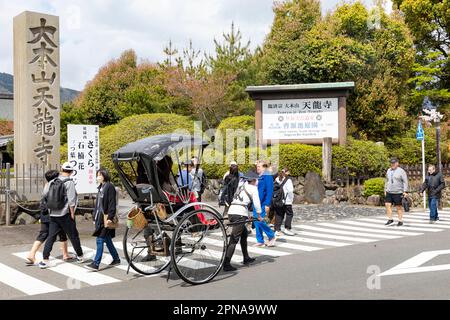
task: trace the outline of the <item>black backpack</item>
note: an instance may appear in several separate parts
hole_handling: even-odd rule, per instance
[[[285,196],[283,188],[284,185],[289,178],[285,178],[283,182],[280,184],[277,182],[275,182],[274,187],[271,204],[273,208],[279,208],[283,207],[285,198]]]
[[[46,205],[48,209],[53,210],[59,210],[63,209],[68,200],[67,197],[67,191],[65,185],[65,183],[73,180],[69,179],[63,181],[57,178],[50,182],[48,193],[45,198]]]
[[[201,180],[200,190],[200,194],[203,194],[206,188],[207,184],[207,177],[204,170],[203,169]]]
[[[231,179],[225,182],[221,189],[219,193],[219,206],[223,206],[230,205],[233,199],[237,189],[239,181],[239,179],[235,177],[232,177]]]

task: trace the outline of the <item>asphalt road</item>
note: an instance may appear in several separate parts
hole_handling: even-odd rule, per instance
[[[222,272],[210,283],[198,286],[192,286],[183,282],[173,273],[168,282],[165,275],[146,277],[135,275],[125,275],[124,270],[109,270],[98,273],[119,281],[98,285],[91,285],[84,283],[74,289],[62,274],[48,270],[40,270],[35,267],[25,267],[22,260],[13,254],[28,250],[29,245],[25,244],[3,245],[0,249],[0,263],[45,282],[57,283],[59,288],[65,283],[69,287],[60,291],[42,294],[27,295],[10,286],[0,282],[0,299],[128,299],[132,300],[147,299],[251,299],[421,299],[450,299],[450,292],[448,284],[450,279],[450,211],[447,216],[435,225],[427,225],[426,215],[406,216],[405,227],[383,227],[384,217],[373,217],[373,222],[353,218],[327,225],[320,222],[300,225],[297,231],[305,233],[306,240],[320,240],[320,233],[330,241],[336,241],[336,246],[309,245],[321,249],[312,251],[290,250],[286,248],[291,244],[301,244],[288,238],[277,241],[278,246],[270,250],[287,251],[288,255],[281,256],[257,255],[257,262],[250,267],[240,266],[237,272],[226,273]],[[430,260],[415,257],[422,252],[442,250],[441,254]],[[379,275],[412,258],[397,274]],[[83,244],[92,248],[94,239],[82,237]],[[416,265],[423,268],[411,269],[415,261],[421,261]],[[351,237],[361,240],[359,242],[350,242]],[[369,242],[362,242],[363,238],[374,240]],[[348,244],[344,246],[337,246],[338,242]],[[430,257],[434,254],[421,254]],[[400,234],[396,238],[391,234]]]

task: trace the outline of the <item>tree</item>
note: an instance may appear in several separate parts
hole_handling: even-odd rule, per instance
[[[189,111],[196,119],[204,122],[209,129],[217,125],[222,117],[226,116],[226,95],[228,86],[234,78],[233,74],[228,74],[212,72],[207,66],[205,60],[199,57],[201,52],[193,47],[192,41],[190,41],[189,46],[182,51],[184,55],[176,57],[177,65],[172,67],[165,67],[165,88],[169,94],[177,98],[185,101],[189,101]]]
[[[355,90],[348,100],[348,118],[351,133],[358,137],[380,140],[385,139],[387,135],[402,131],[406,124],[405,113],[405,98],[407,94],[407,81],[411,71],[415,53],[412,39],[407,27],[399,14],[395,12],[388,16],[379,5],[370,12],[360,1],[350,4],[343,4],[337,7],[335,11],[321,18],[319,1],[309,0],[287,1],[275,6],[275,18],[272,30],[263,48],[262,59],[265,69],[266,83],[282,84],[351,81],[355,81]],[[375,26],[368,23],[376,13],[380,22]]]
[[[403,12],[406,22],[414,36],[414,41],[418,51],[414,68],[414,74],[409,82],[411,85],[411,113],[417,113],[421,108],[423,97],[428,96],[434,103],[439,105],[441,111],[448,112],[450,108],[450,60],[449,56],[450,40],[450,0],[393,0],[397,7]]]
[[[101,68],[93,80],[88,83],[79,98],[75,101],[75,105],[83,114],[83,119],[86,123],[97,124],[104,126],[116,123],[120,120],[131,115],[167,111],[171,112],[179,107],[183,105],[183,103],[174,99],[167,94],[164,85],[164,75],[162,70],[159,66],[144,61],[138,65],[136,53],[133,50],[127,50],[117,59],[111,61]]]
[[[239,29],[236,29],[234,23],[231,23],[231,30],[227,33],[223,33],[221,41],[214,39],[215,49],[215,55],[206,57],[206,64],[213,74],[215,74],[219,77],[224,75],[232,79],[228,86],[224,99],[226,100],[226,115],[230,116],[246,114],[250,115],[254,113],[254,102],[245,91],[246,86],[256,84],[256,76],[258,68],[257,64],[253,63],[253,56],[250,47],[250,41],[242,42],[242,35]]]

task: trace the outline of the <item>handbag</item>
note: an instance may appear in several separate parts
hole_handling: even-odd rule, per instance
[[[118,228],[119,224],[119,220],[116,213],[112,221],[108,220],[108,214],[103,214],[104,222],[104,227],[108,229],[114,229]]]

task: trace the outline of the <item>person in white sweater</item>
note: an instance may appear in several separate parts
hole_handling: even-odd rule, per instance
[[[243,264],[247,265],[255,261],[255,259],[250,257],[248,253],[247,242],[248,232],[245,225],[249,218],[250,206],[253,205],[257,213],[257,220],[262,221],[261,214],[262,210],[259,198],[257,184],[259,176],[255,173],[249,172],[241,178],[237,190],[228,210],[229,221],[232,226],[232,229],[229,243],[227,249],[223,269],[225,271],[233,271],[238,270],[230,264],[237,242],[240,242],[243,259]]]
[[[275,182],[278,186],[282,186],[283,194],[283,205],[275,208],[275,226],[276,236],[281,236],[281,226],[286,215],[284,234],[290,236],[296,235],[292,230],[292,226],[293,212],[292,206],[294,195],[294,188],[292,180],[289,176],[289,171],[287,168],[283,168],[280,172],[279,176],[276,178]]]

